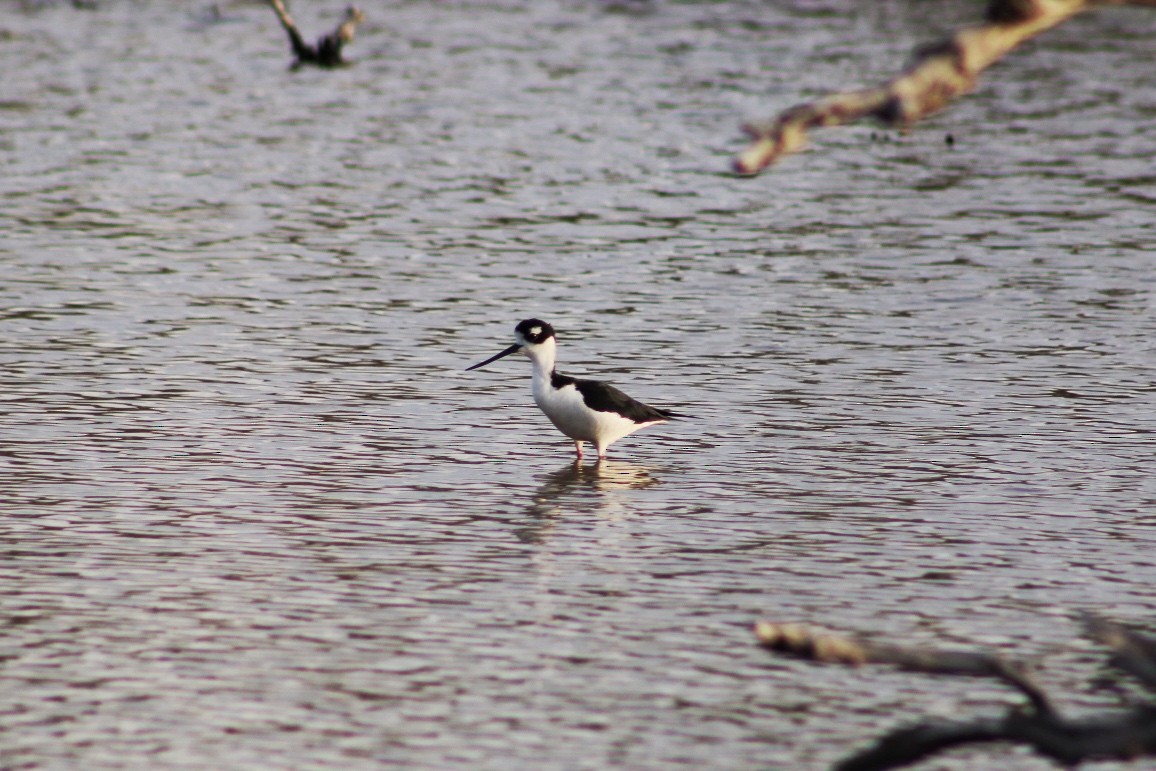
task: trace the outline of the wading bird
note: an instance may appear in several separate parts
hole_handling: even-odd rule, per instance
[[[555,368],[557,343],[555,332],[551,325],[539,319],[527,319],[516,325],[514,344],[491,358],[470,367],[466,371],[480,368],[509,355],[520,351],[529,357],[533,366],[532,392],[537,405],[560,431],[574,441],[578,460],[583,457],[583,441],[595,445],[599,460],[606,458],[606,448],[612,443],[642,428],[689,416],[655,408],[637,401],[606,382],[572,377],[558,373]]]

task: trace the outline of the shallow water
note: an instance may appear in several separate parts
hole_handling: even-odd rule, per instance
[[[51,2],[0,2],[0,354],[3,400],[0,744],[5,768],[272,768],[409,766],[501,768],[822,768],[896,723],[921,715],[993,714],[1015,698],[993,684],[817,667],[769,657],[751,644],[755,618],[806,620],[860,633],[1045,656],[1042,678],[1072,711],[1112,706],[1114,696],[1087,688],[1102,654],[1076,638],[1075,608],[1152,624],[1156,491],[1151,472],[1156,400],[1156,191],[1152,38],[1156,13],[1113,9],[1077,19],[1003,62],[973,96],[904,137],[863,126],[820,133],[813,149],[752,180],[725,173],[741,124],[831,88],[886,78],[914,46],[974,13],[949,2],[767,6],[755,3],[410,3],[370,6],[344,71],[288,70],[288,45],[263,3],[183,4],[108,0],[91,11]],[[535,315],[559,329],[563,371],[611,379],[642,400],[696,414],[616,443],[606,464],[574,466],[569,443],[532,406],[527,363],[512,357],[470,374],[461,370],[508,345],[515,322]],[[1026,753],[962,752],[935,767],[1049,767]],[[297,4],[307,37],[333,26],[340,4]]]

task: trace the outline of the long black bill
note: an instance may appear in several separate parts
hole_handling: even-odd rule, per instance
[[[519,344],[513,344],[513,345],[494,356],[482,362],[469,367],[464,371],[469,371],[483,367],[493,362],[518,351],[522,346]]]

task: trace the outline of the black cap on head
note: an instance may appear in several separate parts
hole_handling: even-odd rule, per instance
[[[556,337],[553,327],[548,323],[538,319],[529,319],[521,321],[514,330],[529,344],[539,344],[552,337]]]

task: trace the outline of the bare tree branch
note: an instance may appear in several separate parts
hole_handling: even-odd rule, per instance
[[[923,673],[997,678],[1014,687],[1026,696],[1036,712],[1050,714],[1053,710],[1047,697],[1020,665],[994,654],[942,649],[922,649],[877,643],[835,634],[800,624],[778,624],[762,621],[756,624],[755,632],[761,644],[770,650],[787,653],[810,660],[856,666],[869,663],[892,665],[904,670]]]
[[[1121,714],[1077,720],[1050,719],[1010,711],[1005,717],[954,722],[929,721],[889,732],[868,749],[858,752],[835,765],[836,771],[881,771],[905,766],[960,745],[975,743],[1006,742],[1024,744],[1068,767],[1086,760],[1128,760],[1156,753],[1156,710],[1145,707]]]
[[[294,68],[307,64],[313,64],[326,68],[340,67],[346,64],[342,56],[342,47],[353,39],[356,27],[364,18],[362,11],[355,6],[348,6],[343,21],[334,31],[320,38],[315,46],[306,43],[298,28],[284,5],[283,0],[268,0],[290,39],[291,46],[296,57]]]
[[[979,718],[967,721],[927,721],[888,732],[871,747],[846,758],[835,767],[841,771],[873,771],[902,767],[956,746],[973,743],[1008,742],[1024,744],[1062,764],[1072,766],[1085,760],[1128,759],[1156,754],[1156,704],[1145,704],[1126,710],[1072,720],[1060,716],[1042,690],[1032,682],[1020,667],[995,654],[913,648],[876,643],[823,631],[807,625],[758,622],[755,632],[761,644],[771,650],[815,661],[856,666],[870,663],[889,664],[910,671],[952,675],[993,676],[1014,686],[1030,699],[1031,709],[1011,708],[1001,718]],[[1112,650],[1114,664],[1152,687],[1156,682],[1156,640],[1112,622],[1088,614],[1081,618],[1089,634]]]
[[[1111,661],[1113,665],[1131,675],[1144,684],[1147,688],[1156,690],[1156,641],[1109,620],[1090,614],[1084,614],[1081,619],[1085,627],[1086,632],[1091,638],[1110,649],[1113,655]]]
[[[791,107],[769,122],[744,127],[754,142],[732,161],[738,174],[756,174],[785,155],[801,150],[810,129],[848,123],[871,116],[886,124],[903,128],[941,109],[954,99],[972,90],[982,72],[1020,44],[1066,21],[1074,15],[1098,6],[1115,5],[1156,6],[1156,0],[990,0],[984,24],[960,30],[948,38],[916,50],[911,64],[897,77],[877,87],[836,93],[815,101]]]

